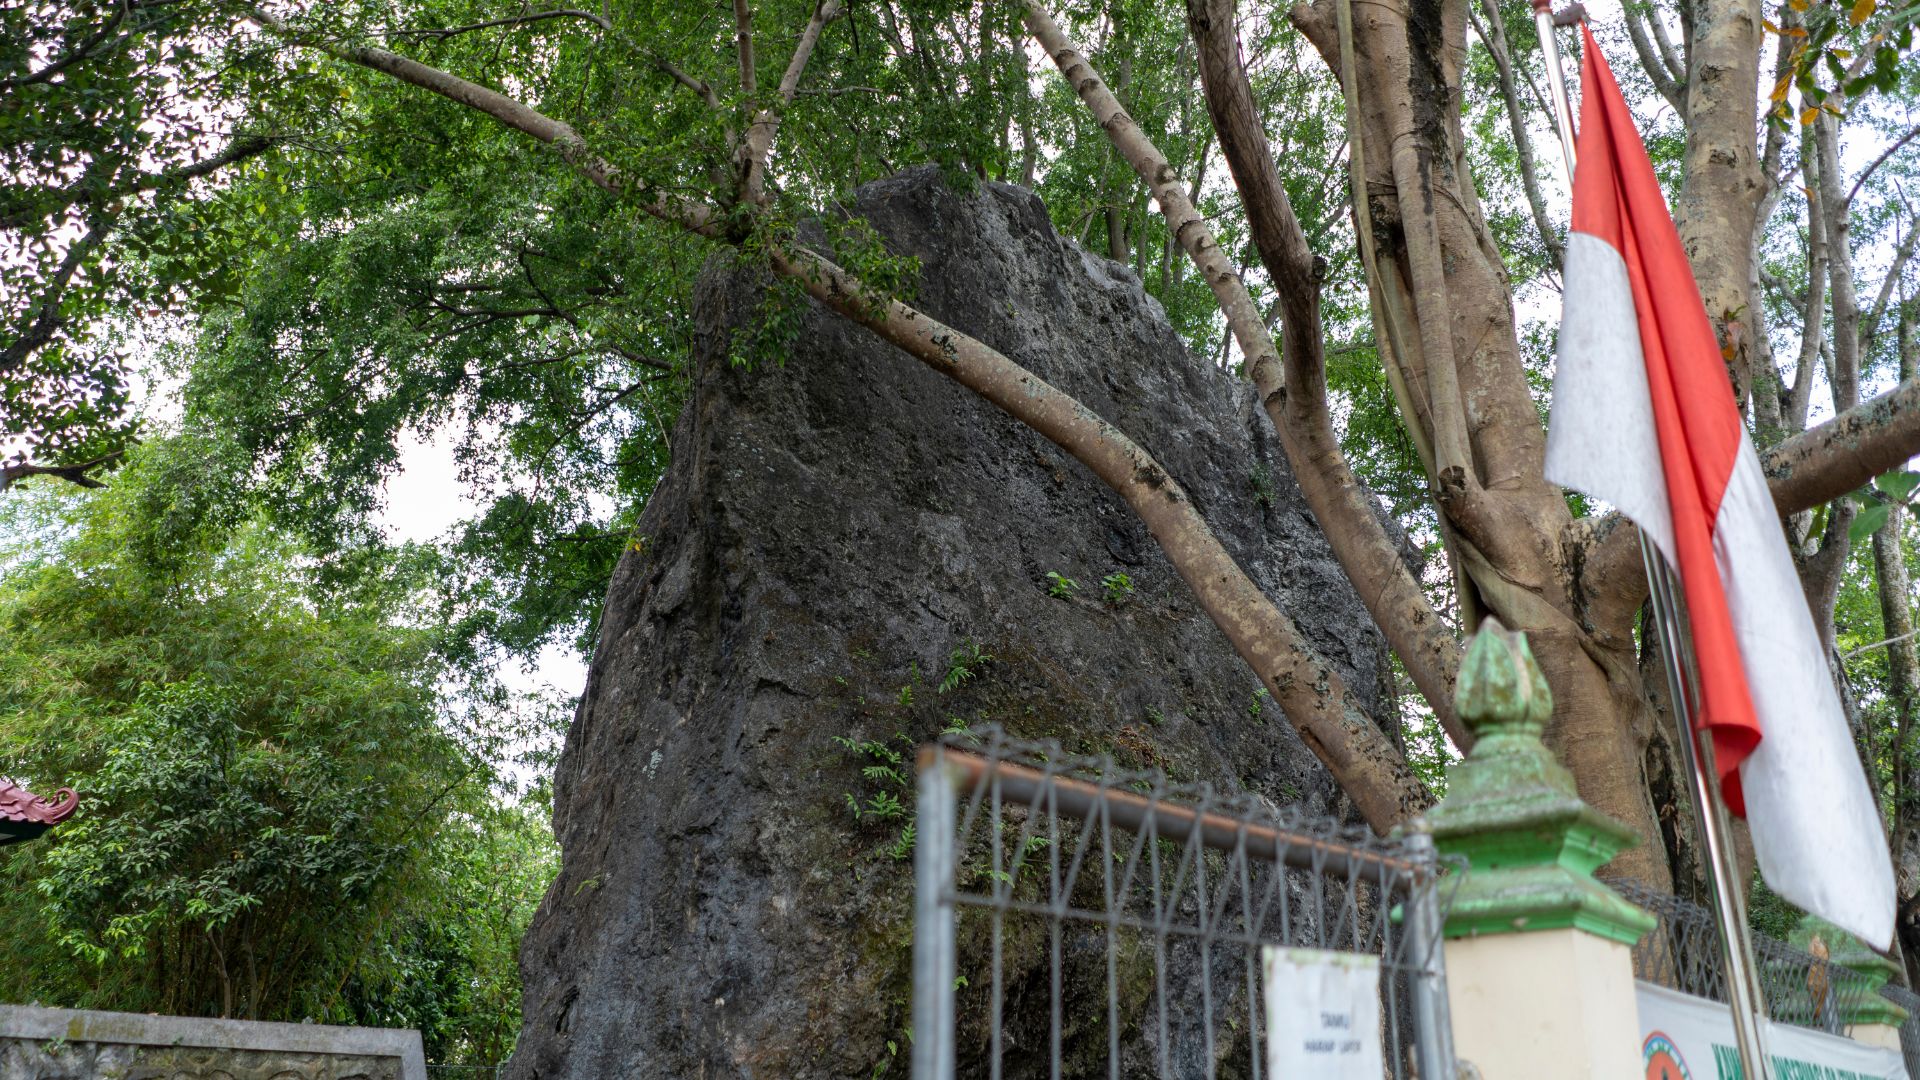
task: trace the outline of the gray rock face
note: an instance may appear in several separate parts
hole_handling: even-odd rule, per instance
[[[730,333],[752,320],[766,289],[754,274],[713,271],[697,293],[701,379],[674,436],[674,467],[645,507],[637,541],[613,579],[587,688],[558,770],[556,823],[565,861],[523,947],[526,1021],[510,1077],[865,1077],[893,1059],[886,1075],[905,1075],[913,881],[898,817],[849,810],[914,800],[907,784],[861,774],[875,759],[834,738],[887,742],[911,761],[910,747],[954,721],[999,723],[1014,733],[1335,814],[1345,811],[1335,787],[1188,593],[1126,506],[1063,452],[862,329],[810,306],[783,365],[747,371],[728,364]],[[856,206],[896,252],[921,259],[920,306],[1060,385],[1143,444],[1181,482],[1241,564],[1287,609],[1356,688],[1381,686],[1384,646],[1307,513],[1270,430],[1244,384],[1191,356],[1132,273],[1057,237],[1034,195],[997,184],[964,194],[927,169],[862,188]],[[956,689],[940,693],[958,648],[986,654]],[[1100,581],[1122,572],[1132,593],[1108,604]],[[1070,597],[1049,596],[1050,572],[1079,583]]]

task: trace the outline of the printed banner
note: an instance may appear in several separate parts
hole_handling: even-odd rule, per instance
[[[1636,983],[1641,1034],[1646,1080],[1742,1080],[1743,1072],[1735,1042],[1731,1015],[1726,1005],[1644,982]],[[1768,1021],[1766,1035],[1775,1080],[1909,1080],[1900,1054],[1822,1032]]]
[[[1382,1041],[1379,956],[1270,946],[1263,948],[1268,1077],[1312,1077],[1318,1080],[1377,1080],[1386,1074]]]

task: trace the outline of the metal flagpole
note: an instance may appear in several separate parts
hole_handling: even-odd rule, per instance
[[[1772,1072],[1762,1014],[1763,997],[1758,983],[1737,857],[1728,839],[1731,830],[1728,812],[1717,788],[1711,739],[1694,737],[1692,718],[1696,678],[1682,631],[1673,573],[1662,555],[1642,532],[1639,540],[1648,575],[1650,595],[1677,725],[1683,766],[1691,777],[1696,826],[1708,855],[1707,876],[1727,967],[1728,999],[1745,1076],[1771,1080]]]
[[[1696,739],[1693,721],[1694,688],[1693,659],[1682,631],[1674,574],[1660,552],[1641,531],[1639,539],[1685,769],[1691,777],[1696,826],[1708,856],[1707,874],[1726,962],[1728,1000],[1744,1076],[1752,1080],[1772,1080],[1772,1063],[1767,1051],[1760,990],[1745,910],[1743,881],[1731,843],[1729,815],[1716,784],[1711,739]],[[1550,0],[1532,0],[1535,22],[1549,74],[1550,93],[1570,191],[1576,162],[1573,121],[1555,32],[1556,24]],[[1575,4],[1570,10],[1583,20],[1585,11]]]

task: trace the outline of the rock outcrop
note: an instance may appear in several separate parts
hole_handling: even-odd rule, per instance
[[[766,285],[749,272],[713,270],[697,292],[699,382],[673,436],[674,466],[651,498],[612,582],[588,685],[558,771],[555,822],[565,860],[524,944],[525,1027],[508,1075],[518,1078],[867,1077],[899,1050],[886,1075],[905,1075],[913,879],[892,797],[911,810],[911,746],[954,722],[1000,724],[1016,734],[1341,814],[1338,790],[1202,612],[1125,505],[1063,452],[857,326],[810,306],[782,364],[746,370],[729,363],[731,334],[754,319]],[[1146,447],[1179,479],[1229,548],[1356,687],[1381,687],[1384,646],[1308,514],[1268,425],[1244,383],[1191,355],[1132,273],[1057,236],[1033,194],[997,184],[962,193],[927,168],[861,189],[855,207],[896,252],[921,259],[918,304],[1067,389]],[[836,738],[882,742],[906,754],[905,783],[861,773],[873,759]],[[956,666],[969,675],[942,694]]]

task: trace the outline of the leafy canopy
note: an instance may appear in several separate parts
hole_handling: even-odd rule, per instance
[[[511,778],[501,771],[511,747],[552,741],[550,724],[450,666],[418,619],[417,591],[432,579],[400,560],[362,576],[352,593],[319,587],[316,560],[228,496],[245,475],[236,452],[208,439],[181,437],[145,443],[109,489],[90,495],[53,494],[0,501],[11,541],[0,582],[0,772],[40,787],[73,786],[83,794],[80,814],[0,866],[0,959],[17,993],[51,1004],[209,1015],[422,1026],[435,1057],[503,1055],[518,1027],[516,943],[557,862],[540,801],[501,800]]]

